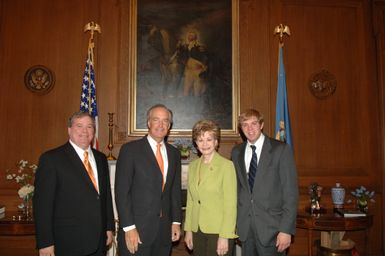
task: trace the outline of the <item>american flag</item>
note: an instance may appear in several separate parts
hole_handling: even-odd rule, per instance
[[[95,76],[93,64],[93,43],[90,43],[88,49],[88,53],[85,68],[83,79],[81,96],[80,103],[80,111],[90,113],[95,119],[96,125],[95,136],[93,146],[93,148],[98,149],[98,113],[97,108],[96,93]]]

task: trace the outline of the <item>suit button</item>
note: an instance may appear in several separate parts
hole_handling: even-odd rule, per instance
[[[199,199],[198,202],[199,205],[201,203]]]
[[[251,199],[251,203],[253,203],[253,199]]]

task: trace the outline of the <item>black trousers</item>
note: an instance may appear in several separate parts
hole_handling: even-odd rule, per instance
[[[217,256],[217,244],[219,236],[218,234],[208,234],[201,232],[198,228],[198,232],[193,232],[193,255],[196,256]],[[233,254],[234,243],[234,239],[228,239],[229,245],[229,249],[226,255],[227,256],[232,256]]]
[[[160,224],[158,230],[153,231],[157,233],[155,240],[152,244],[139,244],[138,249],[138,250],[135,254],[131,254],[128,250],[125,240],[124,236],[125,236],[124,232],[121,228],[119,229],[118,240],[118,255],[121,256],[169,256],[171,252],[171,236],[170,238],[170,242],[166,244],[162,241],[165,239],[162,239],[160,229],[162,225],[163,224]]]

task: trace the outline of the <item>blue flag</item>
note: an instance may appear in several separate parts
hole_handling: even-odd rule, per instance
[[[290,120],[289,115],[287,95],[286,84],[285,72],[283,60],[283,49],[280,45],[279,52],[279,58],[278,81],[277,91],[276,108],[276,112],[275,135],[275,139],[285,142],[293,147],[293,144],[291,135]]]
[[[95,76],[93,64],[93,44],[90,44],[88,48],[88,52],[83,79],[81,96],[80,103],[80,111],[90,113],[92,117],[94,117],[96,125],[95,136],[93,147],[98,149],[98,113],[97,108],[96,93]]]

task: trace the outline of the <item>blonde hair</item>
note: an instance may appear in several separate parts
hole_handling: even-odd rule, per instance
[[[214,121],[210,120],[201,120],[194,124],[192,131],[192,139],[195,143],[199,137],[206,132],[212,132],[214,136],[214,139],[219,140],[220,136],[220,129],[219,127]]]
[[[262,124],[264,122],[264,118],[262,114],[257,110],[253,109],[247,109],[239,115],[238,120],[238,127],[241,128],[242,123],[247,120],[251,118],[252,117],[256,117],[259,123]]]

